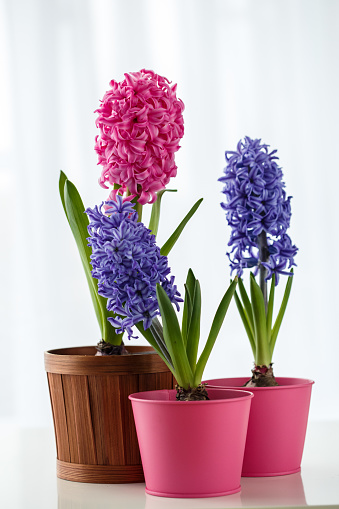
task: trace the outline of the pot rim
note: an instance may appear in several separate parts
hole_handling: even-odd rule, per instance
[[[268,390],[290,390],[308,386],[312,385],[316,382],[310,379],[291,377],[275,377],[277,381],[281,380],[290,381],[294,380],[297,383],[289,384],[285,384],[283,383],[277,386],[265,387],[254,387],[244,388],[246,392],[246,390],[253,392]],[[206,383],[207,387],[224,390],[228,389],[232,389],[239,390],[236,388],[239,386],[230,385],[216,385],[216,381],[227,380],[239,380],[243,381],[249,380],[249,376],[245,377],[233,377],[219,378],[206,380],[202,383]],[[244,386],[239,385],[240,389]]]
[[[55,349],[50,349],[45,351],[43,355],[50,356],[66,356],[89,357],[95,355],[96,349],[96,345],[85,345],[83,346],[70,347],[66,347]],[[125,345],[125,348],[128,350],[136,348],[139,351],[131,351],[130,354],[134,356],[135,355],[156,354],[157,352],[149,345]],[[92,353],[76,353],[76,350],[83,350],[86,349],[91,349],[95,351]],[[110,357],[108,356],[96,356],[99,357]],[[141,350],[144,349],[144,351]]]
[[[48,351],[44,353],[45,371],[49,373],[59,374],[80,375],[134,374],[170,372],[168,368],[164,362],[151,346],[133,346],[128,345],[126,349],[130,351],[131,355],[117,355],[97,356],[95,346],[64,348]]]
[[[152,391],[146,391],[134,393],[128,396],[129,400],[133,402],[140,402],[153,404],[174,405],[182,405],[184,402],[185,406],[187,405],[195,405],[218,404],[235,402],[248,400],[253,398],[254,396],[251,391],[243,390],[233,390],[229,388],[211,387],[213,390],[225,392],[226,389],[229,392],[235,393],[236,391],[237,394],[242,393],[240,396],[232,398],[215,399],[199,401],[186,401],[168,400],[154,399],[150,397],[148,398],[142,396],[152,393],[161,393],[165,394],[174,393],[176,389],[167,389]]]

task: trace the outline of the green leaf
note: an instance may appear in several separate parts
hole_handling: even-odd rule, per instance
[[[149,228],[155,236],[157,235],[160,217],[160,213],[161,201],[163,195],[166,191],[171,192],[177,192],[177,190],[165,189],[162,190],[156,193],[157,195],[157,200],[153,203],[151,213]]]
[[[272,356],[278,334],[285,312],[289,298],[293,281],[293,268],[290,272],[292,275],[288,277],[284,294],[280,309],[278,314],[272,331],[270,347]]]
[[[87,216],[84,212],[85,209],[80,196],[75,186],[67,179],[64,186],[64,201],[66,214],[74,237],[77,245],[85,272],[95,310],[102,335],[104,335],[103,326],[104,315],[101,302],[97,293],[97,284],[91,276],[91,267],[90,260],[91,250],[87,240],[88,232],[87,227],[89,223]]]
[[[220,330],[224,320],[230,303],[236,288],[238,278],[236,277],[227,290],[222,299],[219,305],[214,318],[207,341],[198,361],[195,372],[194,379],[194,387],[201,383],[203,373],[207,362]]]
[[[186,284],[188,288],[190,295],[192,298],[193,300],[195,285],[196,279],[194,274],[191,268],[188,271],[187,277],[186,280]]]
[[[87,216],[84,212],[85,208],[78,192],[73,183],[63,177],[64,183],[64,194],[63,192],[65,212],[71,229],[77,245],[90,291],[94,308],[101,332],[102,339],[108,342],[116,345],[121,344],[122,338],[121,334],[116,334],[113,326],[108,322],[107,318],[115,316],[113,313],[108,311],[106,307],[107,300],[98,294],[97,285],[97,281],[92,278],[91,271],[92,267],[90,261],[91,249],[88,245],[87,237],[89,236],[87,228],[89,223]]]
[[[182,336],[185,347],[187,343],[187,338],[189,326],[191,319],[192,310],[193,304],[194,291],[195,281],[195,277],[192,270],[189,269],[186,280],[185,289],[185,296],[183,312],[182,323]]]
[[[163,337],[163,328],[157,316],[152,320],[152,321],[151,325],[149,330],[150,330],[160,349],[172,367],[173,369],[173,365]]]
[[[234,294],[235,301],[241,318],[243,323],[250,342],[250,343],[254,357],[255,357],[256,351],[255,339],[254,338],[250,323],[249,322],[248,317],[244,309],[240,299],[236,291]]]
[[[268,366],[270,364],[271,360],[269,345],[267,340],[266,327],[266,318],[264,298],[260,287],[257,283],[252,273],[251,272],[250,281],[251,298],[254,322],[256,349],[256,355],[255,359],[256,365],[264,365]]]
[[[85,208],[78,192],[73,183],[66,179],[64,189],[64,197],[67,216],[74,236],[79,249],[80,256],[84,260],[90,262],[91,248],[87,245],[88,243],[87,238],[89,235],[87,227],[89,223],[87,215],[85,213]]]
[[[186,351],[184,346],[179,324],[177,317],[170,300],[164,289],[162,288],[160,284],[157,284],[156,290],[158,302],[163,324],[163,336],[174,367],[174,375],[179,385],[187,389],[189,385],[193,388],[193,376],[191,368],[187,358]]]
[[[160,347],[158,342],[152,333],[150,329],[145,330],[143,326],[143,322],[140,322],[135,325],[139,331],[158,354],[162,359],[170,370],[172,371],[173,375],[175,375],[173,366],[171,361],[167,350],[165,352],[161,345]]]
[[[189,325],[187,337],[187,343],[186,347],[187,357],[193,373],[195,371],[198,349],[200,334],[201,305],[201,294],[200,283],[196,279],[195,285],[192,310],[191,319]]]
[[[62,204],[67,220],[68,220],[67,211],[66,212],[64,193],[65,183],[67,179],[67,177],[63,171],[60,171],[59,186],[59,192]]]
[[[192,303],[192,299],[189,292],[187,285],[186,283],[184,286],[185,291],[185,295],[183,311],[182,322],[182,333],[183,341],[186,348],[187,342],[188,329],[191,317],[193,304]]]
[[[272,327],[273,309],[274,305],[275,283],[275,275],[274,273],[271,280],[271,284],[269,297],[267,309],[266,325],[267,335],[267,340],[270,344],[271,339]]]
[[[203,197],[196,202],[185,217],[181,222],[174,232],[162,247],[160,251],[161,255],[168,256],[169,253],[177,241],[186,225],[198,208],[203,200]]]
[[[254,323],[252,307],[250,300],[247,293],[243,282],[241,278],[239,278],[238,283],[241,298],[243,303],[244,309],[244,311],[247,317],[248,322],[251,328],[253,338],[254,336]]]

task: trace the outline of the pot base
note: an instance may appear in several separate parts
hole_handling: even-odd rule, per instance
[[[262,472],[258,473],[254,472],[255,473],[246,472],[242,471],[241,477],[269,477],[280,476],[289,475],[297,473],[301,471],[301,467],[298,468],[293,470],[292,470],[284,472]]]
[[[160,492],[149,490],[148,490],[146,486],[145,492],[150,495],[162,497],[173,498],[203,498],[218,497],[230,495],[240,492],[241,488],[240,484],[238,488],[223,492],[213,493],[205,493],[207,494],[201,493],[202,494],[192,493],[183,494],[181,493],[172,493]]]
[[[140,482],[144,482],[144,476],[142,466],[137,464],[135,465],[119,465],[115,466],[109,465],[91,465],[71,463],[57,460],[57,477],[69,481],[99,484],[120,484]]]

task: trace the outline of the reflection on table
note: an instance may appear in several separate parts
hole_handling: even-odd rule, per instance
[[[251,507],[260,505],[267,506],[272,506],[277,505],[277,501],[281,506],[307,506],[302,478],[300,472],[295,474],[275,477],[268,477],[256,478],[252,477],[242,478],[242,483],[241,499],[243,507]]]
[[[259,478],[242,478],[241,482],[242,488],[241,492],[230,496],[201,499],[178,499],[157,497],[145,494],[145,485],[141,483],[136,484],[102,485],[69,482],[59,479],[57,480],[58,494],[58,509],[94,509],[100,500],[100,509],[116,509],[120,508],[129,509],[202,509],[207,507],[211,509],[232,507],[233,508],[262,506],[271,507],[278,505],[283,506],[307,506],[301,473],[286,476]]]

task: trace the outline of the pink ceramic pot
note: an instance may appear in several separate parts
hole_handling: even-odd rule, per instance
[[[156,496],[188,498],[224,496],[240,491],[240,480],[251,399],[253,396],[250,392],[219,389],[209,389],[210,401],[183,402],[175,400],[176,390],[150,391],[129,395],[132,405],[146,484],[146,492]]]
[[[242,476],[250,477],[273,476],[284,475],[299,472],[302,456],[306,432],[311,392],[313,381],[305,379],[276,377],[279,386],[275,387],[253,388],[248,388],[254,395],[251,407],[244,457]],[[227,390],[236,388],[243,389],[243,385],[248,381],[248,378],[231,378],[208,380],[207,383],[209,387],[225,388]]]

